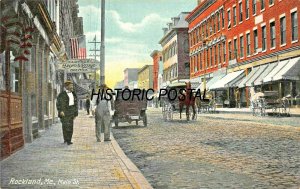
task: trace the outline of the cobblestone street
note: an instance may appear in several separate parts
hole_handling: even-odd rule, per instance
[[[37,139],[31,144],[26,144],[25,148],[8,158],[1,161],[1,188],[73,188],[82,188],[119,189],[124,188],[128,189],[135,188],[147,188],[147,183],[139,172],[135,167],[129,160],[119,148],[114,139],[110,142],[96,142],[94,123],[94,118],[89,117],[82,112],[75,120],[74,125],[73,144],[69,146],[63,143],[61,124],[59,123],[51,127],[50,129],[43,132],[41,137]],[[38,184],[21,184],[23,179],[35,180]]]
[[[152,108],[148,110],[148,127],[128,125],[127,123],[123,123],[119,129],[113,129],[114,136],[127,156],[135,163],[154,188],[159,188],[163,189],[170,188],[294,188],[298,189],[300,186],[300,127],[298,127],[300,122],[299,118],[270,118],[252,117],[249,115],[227,114],[209,114],[199,115],[197,121],[186,122],[184,114],[183,120],[179,120],[179,115],[176,113],[172,122],[164,122],[161,114],[161,110]]]

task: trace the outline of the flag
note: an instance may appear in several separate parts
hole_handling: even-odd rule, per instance
[[[81,36],[73,38],[70,39],[71,47],[71,58],[74,59],[86,59],[86,46],[85,35]]]

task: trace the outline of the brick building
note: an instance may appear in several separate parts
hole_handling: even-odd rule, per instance
[[[138,72],[140,68],[126,68],[124,71],[124,84],[125,88],[126,86],[128,87],[130,82],[135,81],[137,82],[138,78]]]
[[[138,75],[138,88],[141,89],[152,89],[153,85],[153,65],[146,65],[144,66],[139,70]]]
[[[178,17],[172,17],[172,23],[168,23],[168,28],[163,28],[164,32],[164,36],[162,38],[159,42],[162,46],[163,68],[163,80],[164,84],[170,82],[174,82],[182,80],[189,79],[189,53],[188,30],[188,24],[185,20],[186,16],[190,13],[185,12],[181,12]]]
[[[158,84],[159,76],[159,65],[162,60],[162,55],[161,51],[155,50],[151,53],[150,57],[151,56],[153,60],[153,86],[152,86],[154,91],[158,91],[159,89],[159,82]]]
[[[300,52],[299,35],[299,10],[300,6],[299,1],[295,0],[288,1],[284,0],[252,0],[236,1],[232,0],[226,1],[206,0],[200,2],[196,8],[191,12],[186,19],[189,24],[190,58],[190,74],[191,78],[201,78],[203,85],[208,89],[214,92],[215,98],[222,97],[218,99],[220,103],[224,103],[225,98],[229,101],[229,105],[235,105],[237,100],[244,106],[248,106],[249,92],[249,88],[253,87],[257,90],[273,90],[278,91],[278,96],[281,97],[288,95],[294,97],[300,93],[299,75],[296,70],[300,70],[299,61]],[[233,94],[237,91],[238,97]]]

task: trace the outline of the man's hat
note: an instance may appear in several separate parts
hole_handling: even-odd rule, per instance
[[[70,80],[66,80],[64,83],[65,87],[66,86],[70,84],[72,84],[74,83]]]

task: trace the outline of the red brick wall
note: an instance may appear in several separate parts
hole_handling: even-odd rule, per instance
[[[154,54],[152,58],[153,58],[153,87],[154,91],[157,91],[158,89],[158,79],[159,67],[159,63],[160,59],[162,56],[161,52],[157,51],[158,52]]]
[[[261,11],[260,1],[257,1],[256,8],[256,16],[253,16],[252,11],[252,0],[249,0],[250,15],[248,20],[245,19],[245,1],[243,1],[243,21],[240,25],[239,22],[234,28],[233,25],[229,31],[228,29],[226,33],[227,39],[227,47],[228,45],[228,40],[232,40],[232,46],[233,44],[233,39],[236,35],[238,42],[238,53],[240,47],[239,38],[242,33],[244,37],[244,58],[242,59],[238,58],[237,62],[241,62],[246,60],[250,60],[254,58],[282,50],[287,49],[291,47],[300,45],[299,40],[299,34],[300,30],[299,23],[300,19],[299,18],[300,4],[299,0],[274,0],[274,5],[269,7],[269,0],[265,0],[265,10]],[[257,26],[258,38],[258,48],[262,48],[262,29],[261,24],[266,23],[267,37],[267,47],[265,52],[254,54],[254,35],[253,28]],[[295,8],[297,8],[298,20],[298,42],[292,43],[291,38],[291,15],[290,11]],[[285,13],[286,23],[286,45],[281,47],[280,43],[280,20],[279,16]],[[269,21],[274,18],[275,20],[276,42],[276,48],[271,50],[270,49],[270,23]],[[250,50],[251,56],[247,57],[246,52],[246,31],[250,30],[250,35],[251,41]],[[232,12],[232,6],[237,3],[235,1],[228,1],[225,10],[230,8]],[[258,16],[262,16],[262,22],[260,22],[255,24],[255,18],[260,17]],[[239,14],[237,18],[239,21]],[[227,58],[227,64],[228,62],[228,56]],[[238,3],[237,6],[237,11],[238,9]]]
[[[266,55],[300,45],[299,35],[300,33],[299,15],[300,9],[300,5],[299,0],[274,0],[274,5],[269,6],[269,0],[265,0],[265,10],[261,11],[261,6],[260,1],[256,1],[256,15],[253,17],[252,4],[253,0],[249,0],[249,19],[246,20],[246,0],[240,1],[230,0],[228,1],[217,1],[208,7],[197,17],[191,20],[196,13],[205,3],[202,3],[196,7],[188,17],[189,26],[189,30],[190,52],[193,52],[203,45],[205,40],[210,41],[214,40],[223,35],[226,36],[226,61],[223,60],[223,46],[221,46],[222,57],[221,60],[222,64],[216,66],[214,47],[212,48],[213,52],[211,57],[210,48],[208,48],[208,54],[204,51],[201,56],[201,61],[200,59],[199,52],[190,56],[190,77],[193,78],[204,74],[205,71],[207,73],[215,71],[220,68],[228,65],[229,59],[229,50],[228,43],[231,39],[231,48],[233,53],[234,38],[237,37],[237,62],[241,63],[245,61],[251,62],[252,59]],[[211,15],[218,9],[222,7],[223,6],[225,22],[224,23],[224,28],[222,28],[222,17],[220,20],[221,29],[212,34],[207,37],[201,35],[202,27],[196,27],[199,23],[207,18]],[[257,26],[258,42],[258,48],[262,48],[262,25],[264,22],[266,26],[267,46],[266,51],[255,54],[253,53],[254,49],[254,43],[253,28]],[[292,43],[291,38],[291,10],[297,9],[298,23],[298,40]],[[282,46],[280,44],[280,15],[285,14],[286,22],[286,45]],[[274,18],[275,22],[276,38],[276,49],[270,49],[270,20]],[[247,50],[246,33],[249,29],[250,33],[250,51],[251,55],[247,57],[246,48]],[[240,36],[242,33],[244,37],[244,57],[240,58]],[[240,18],[239,9],[239,2],[242,2],[243,18],[241,23],[239,22]],[[236,19],[237,21],[235,27],[233,24],[233,8],[234,4],[236,8]],[[231,28],[227,29],[228,23],[228,17],[227,12],[230,8],[231,16]],[[207,23],[211,23],[211,18],[204,25],[212,26]],[[212,66],[209,65],[210,59],[212,59]],[[196,72],[194,68],[196,66],[199,68]],[[258,22],[258,17],[262,18],[260,22]],[[198,28],[200,28],[200,39],[199,36]],[[200,69],[200,64],[202,64],[202,69]],[[218,46],[217,49],[217,58],[218,54]],[[204,66],[208,69],[204,70]],[[208,62],[204,61],[208,59]]]

